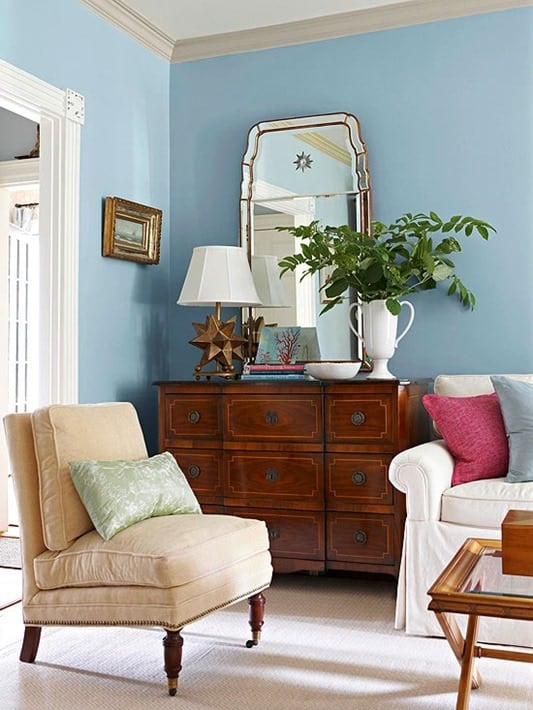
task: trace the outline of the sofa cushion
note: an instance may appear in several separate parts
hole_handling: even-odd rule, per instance
[[[265,522],[226,515],[191,514],[150,518],[135,524],[120,532],[107,542],[94,530],[75,540],[67,550],[43,553],[33,560],[36,582],[40,589],[46,590],[69,587],[126,586],[146,586],[168,588],[183,585],[216,572],[269,549],[269,540]]]
[[[31,415],[39,481],[39,490],[44,542],[49,550],[64,550],[76,538],[93,529],[93,524],[75,489],[68,465],[70,461],[86,459],[141,459],[147,456],[146,446],[135,408],[128,402],[84,405],[54,405],[37,410]]]
[[[533,482],[511,484],[504,478],[494,478],[475,481],[452,487],[448,489],[443,493],[441,501],[441,521],[466,526],[470,528],[499,528],[508,510],[513,509],[533,509]]]
[[[506,477],[508,481],[513,482],[533,481],[533,383],[522,382],[503,376],[493,376],[491,380],[499,400],[509,444],[509,469]]]
[[[483,375],[476,374],[472,375],[439,375],[435,378],[434,385],[434,393],[446,396],[473,396],[481,394],[488,394],[493,392],[494,388],[491,381],[491,375]],[[504,374],[507,377],[521,381],[533,383],[533,374]]]
[[[185,476],[170,452],[164,452],[150,458],[131,461],[126,460],[100,461],[84,461],[70,462],[69,466],[75,487],[90,516],[96,530],[106,540],[133,524],[147,518],[166,515],[201,513],[201,508]]]
[[[422,399],[424,406],[435,422],[454,460],[454,467],[452,479],[452,486],[480,479],[491,478],[504,476],[507,472],[508,462],[508,444],[498,397],[495,393],[468,397],[451,397],[432,394],[424,395]]]

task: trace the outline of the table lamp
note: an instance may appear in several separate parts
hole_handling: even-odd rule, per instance
[[[235,333],[236,316],[231,317],[228,321],[221,321],[221,306],[240,307],[261,305],[245,250],[241,247],[219,246],[202,246],[194,248],[183,286],[177,302],[180,305],[197,306],[215,306],[215,313],[207,316],[205,324],[192,322],[197,334],[189,343],[204,350],[201,359],[195,370],[196,379],[216,375],[224,377],[232,377],[236,374],[232,359],[244,360],[242,347],[247,343],[247,339]],[[205,365],[214,362],[214,370],[204,370]]]

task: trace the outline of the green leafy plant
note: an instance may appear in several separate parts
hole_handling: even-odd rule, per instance
[[[401,309],[399,299],[416,292],[434,289],[440,282],[449,281],[448,296],[456,295],[464,306],[473,309],[476,302],[474,294],[468,290],[455,272],[455,265],[449,255],[462,251],[457,235],[461,233],[468,237],[474,232],[487,241],[490,231],[497,231],[489,223],[467,216],[455,215],[444,221],[433,210],[427,215],[406,213],[389,226],[379,221],[372,221],[370,234],[351,230],[348,226],[321,226],[318,220],[307,225],[295,227],[278,227],[278,231],[288,231],[301,240],[301,252],[284,257],[280,262],[281,274],[294,270],[301,265],[306,267],[302,278],[326,268],[332,273],[322,287],[328,300],[321,312],[326,312],[342,301],[347,288],[353,287],[363,302],[384,298],[391,314],[398,315]],[[435,240],[438,234],[442,237],[440,241]]]

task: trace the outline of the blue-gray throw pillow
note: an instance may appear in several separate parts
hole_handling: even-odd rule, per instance
[[[510,482],[520,482],[533,481],[533,384],[504,376],[492,376],[491,380],[499,400],[509,445],[509,469],[505,479]]]

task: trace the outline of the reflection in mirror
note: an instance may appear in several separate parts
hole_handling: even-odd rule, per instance
[[[353,229],[363,231],[369,230],[371,215],[371,194],[366,147],[362,139],[358,119],[351,114],[337,113],[323,115],[262,122],[255,125],[249,130],[247,147],[243,158],[240,208],[241,222],[241,245],[245,247],[252,265],[254,256],[271,255],[278,260],[301,249],[301,242],[290,233],[277,231],[275,227],[303,225],[317,220],[326,225],[348,225]],[[285,306],[267,303],[251,311],[252,318],[262,318],[261,323],[284,326],[316,327],[322,359],[351,359],[362,356],[360,345],[352,336],[348,323],[348,309],[354,294],[346,294],[345,302],[319,317],[324,296],[319,287],[328,274],[315,275],[301,280],[302,272],[287,272],[281,280],[287,300]],[[249,313],[243,313],[243,322],[248,321]]]

